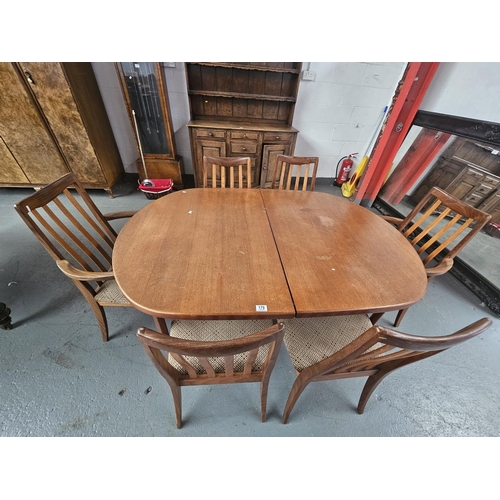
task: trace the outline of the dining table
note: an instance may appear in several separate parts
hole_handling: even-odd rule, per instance
[[[248,189],[194,188],[174,192],[152,202],[140,210],[123,226],[116,240],[112,260],[114,273],[118,286],[133,306],[154,318],[158,326],[165,319],[277,319],[384,312],[406,308],[420,300],[426,291],[427,279],[423,263],[407,239],[394,227],[374,212],[345,198],[324,192],[269,189]]]

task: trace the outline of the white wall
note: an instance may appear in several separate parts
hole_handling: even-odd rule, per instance
[[[295,154],[299,156],[319,156],[318,177],[331,178],[335,176],[336,165],[341,158],[351,153],[359,153],[357,163],[364,155],[382,114],[384,107],[390,103],[397,85],[407,64],[405,63],[312,62],[303,64],[303,68],[317,73],[315,81],[301,81],[294,115],[293,126],[299,130]]]
[[[336,164],[342,156],[358,152],[358,162],[364,154],[384,108],[391,100],[395,89],[405,67],[405,63],[356,63],[312,62],[303,64],[303,68],[316,72],[315,81],[301,81],[294,116],[293,124],[299,131],[295,154],[303,156],[319,156],[318,177],[334,178]],[[110,62],[92,63],[115,136],[126,172],[136,172],[135,161],[139,155],[114,64]],[[189,110],[184,63],[180,62],[173,68],[165,68],[177,153],[183,157],[185,174],[192,174],[193,170],[187,125],[189,118]]]
[[[422,102],[420,109],[428,111],[493,122],[500,123],[500,62],[446,62],[441,63]]]

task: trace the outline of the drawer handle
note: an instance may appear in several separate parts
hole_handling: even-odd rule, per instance
[[[276,139],[279,140],[280,138],[280,136],[276,136]]]
[[[213,133],[211,132],[208,133],[209,136],[213,136]]]
[[[243,146],[242,150],[245,151],[248,149],[244,147]]]
[[[245,134],[244,133],[243,138],[247,138],[247,135]]]

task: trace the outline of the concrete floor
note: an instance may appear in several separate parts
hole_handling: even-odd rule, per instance
[[[259,417],[259,390],[257,384],[183,388],[183,428],[176,429],[171,395],[168,386],[150,362],[135,336],[138,326],[154,327],[151,318],[132,308],[106,308],[111,335],[109,342],[103,344],[96,320],[87,303],[73,284],[61,274],[53,261],[14,211],[13,204],[30,193],[28,189],[0,189],[0,301],[10,306],[14,329],[0,331],[0,436],[301,436],[498,436],[500,432],[500,379],[498,368],[500,357],[500,319],[481,306],[477,298],[449,274],[431,281],[425,297],[408,311],[400,330],[414,334],[439,335],[451,333],[483,317],[492,318],[493,326],[483,334],[460,346],[392,374],[377,389],[362,416],[354,411],[365,379],[344,380],[311,384],[300,398],[287,425],[281,424],[281,415],[295,375],[284,347],[270,381],[267,423],[261,423]],[[117,186],[113,200],[103,191],[90,191],[92,197],[103,212],[140,208],[151,202],[130,183]],[[319,183],[318,190],[339,194],[326,180]],[[379,323],[391,326],[396,313],[387,313]],[[118,229],[122,223],[117,220],[114,224]]]

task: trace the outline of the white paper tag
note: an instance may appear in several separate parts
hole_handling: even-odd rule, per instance
[[[259,312],[267,312],[267,305],[256,305],[256,311]]]

